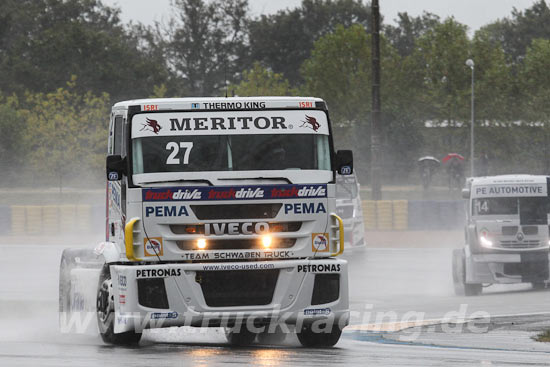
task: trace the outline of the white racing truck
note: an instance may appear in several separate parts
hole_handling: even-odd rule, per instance
[[[136,100],[117,103],[113,106],[110,120],[107,165],[107,203],[106,240],[92,250],[68,249],[62,254],[60,274],[60,315],[63,322],[85,313],[96,313],[99,331],[105,343],[126,344],[139,342],[143,329],[175,326],[224,327],[230,344],[250,344],[261,333],[294,329],[302,345],[322,347],[336,344],[349,320],[347,262],[336,257],[344,251],[343,222],[336,213],[335,175],[353,173],[352,151],[334,151],[330,122],[325,102],[317,98],[287,97],[249,98],[196,98]]]
[[[548,221],[549,205],[549,180],[548,176],[524,175],[504,175],[502,176],[471,178],[467,180],[467,186],[462,192],[464,198],[468,200],[466,208],[467,214],[467,221],[465,229],[466,243],[464,249],[456,249],[453,253],[453,278],[456,294],[461,295],[479,295],[484,285],[522,283],[530,283],[536,288],[543,288],[549,279],[549,225]]]

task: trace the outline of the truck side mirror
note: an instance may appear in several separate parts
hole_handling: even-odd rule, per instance
[[[470,190],[468,189],[462,189],[461,194],[462,194],[462,198],[465,199],[469,199],[470,197]]]
[[[126,163],[126,158],[124,158],[120,155],[109,155],[106,159],[106,165],[107,181],[117,181],[122,179],[122,174],[127,174]]]
[[[337,170],[340,175],[351,175],[353,172],[353,154],[351,150],[338,150],[336,156]]]

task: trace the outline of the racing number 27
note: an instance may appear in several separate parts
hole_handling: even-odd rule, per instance
[[[183,157],[183,164],[187,165],[189,162],[189,158],[191,150],[193,147],[193,142],[179,142],[179,144],[175,142],[167,142],[166,149],[171,151],[166,161],[166,164],[180,164],[180,159],[178,156],[180,149],[185,149]]]

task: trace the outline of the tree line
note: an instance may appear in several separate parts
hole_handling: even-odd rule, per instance
[[[335,128],[337,146],[355,148],[358,167],[364,180],[369,161],[371,72],[371,4],[360,0],[303,0],[300,6],[269,15],[251,16],[247,0],[174,0],[170,18],[153,26],[121,22],[119,9],[107,6],[99,0],[6,0],[0,3],[0,166],[4,175],[0,184],[11,184],[19,179],[24,167],[28,177],[47,177],[55,183],[84,170],[93,173],[102,172],[107,133],[107,119],[111,103],[131,98],[237,95],[312,95],[326,99]],[[416,159],[423,155],[441,156],[453,150],[467,156],[469,136],[471,69],[464,64],[470,57],[475,63],[476,125],[476,151],[489,153],[493,174],[520,170],[547,174],[550,170],[547,151],[550,113],[550,9],[545,0],[539,0],[524,11],[514,10],[510,15],[474,31],[452,18],[443,19],[428,12],[416,17],[401,12],[394,23],[383,20],[381,41],[383,133],[385,182],[400,182],[414,177]]]

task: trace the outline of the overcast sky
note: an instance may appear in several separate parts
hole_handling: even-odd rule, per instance
[[[379,0],[382,13],[386,23],[392,23],[398,12],[407,12],[413,16],[420,15],[424,10],[434,13],[444,18],[452,15],[460,22],[469,26],[471,30],[476,30],[480,27],[497,19],[509,16],[514,7],[522,10],[531,6],[535,0]],[[122,10],[122,20],[126,22],[133,20],[152,25],[154,21],[161,21],[170,15],[170,0],[102,0],[107,5],[118,5]],[[301,4],[301,0],[249,0],[250,9],[253,15],[268,14],[287,8],[293,8]]]

